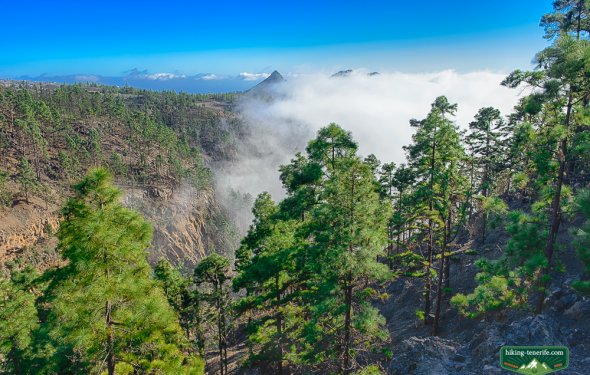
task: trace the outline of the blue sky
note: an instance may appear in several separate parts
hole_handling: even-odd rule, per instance
[[[547,44],[538,25],[540,17],[551,9],[551,0],[437,1],[314,1],[304,0],[284,2],[256,1],[100,1],[92,2],[34,1],[5,1],[2,5],[3,16],[0,25],[0,78],[37,75],[94,74],[119,76],[132,69],[193,75],[210,72],[222,75],[236,75],[241,72],[268,72],[276,69],[283,72],[332,71],[339,69],[364,67],[371,70],[428,71],[451,69],[466,71],[487,69],[501,71],[529,67],[533,54]]]

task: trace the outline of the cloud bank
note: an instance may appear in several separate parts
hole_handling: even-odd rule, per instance
[[[413,118],[422,119],[428,114],[431,104],[437,96],[446,95],[451,103],[459,103],[455,121],[462,128],[466,128],[480,107],[495,106],[505,115],[509,114],[518,100],[518,91],[499,86],[506,74],[485,71],[469,73],[463,73],[447,70],[441,72],[418,74],[396,73],[382,73],[378,75],[370,75],[365,72],[354,72],[344,77],[332,77],[322,74],[287,76],[287,81],[271,86],[273,99],[269,101],[267,97],[251,96],[244,99],[240,106],[240,113],[251,129],[251,136],[241,142],[241,154],[237,163],[227,167],[219,177],[221,184],[254,196],[263,191],[269,191],[276,199],[284,195],[278,176],[279,165],[287,163],[297,151],[303,151],[307,143],[320,128],[334,121],[351,132],[360,147],[360,153],[364,156],[373,153],[383,162],[404,163],[405,155],[402,147],[410,143],[413,130],[408,121]]]
[[[186,76],[184,75],[179,75],[174,73],[160,72],[161,73],[146,74],[143,78],[149,79],[152,80],[166,80],[177,79],[186,78]]]
[[[247,81],[253,81],[267,78],[270,74],[268,73],[257,73],[243,72],[239,74],[240,78]]]

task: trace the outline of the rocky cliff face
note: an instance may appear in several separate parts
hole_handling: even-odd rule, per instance
[[[154,234],[152,245],[148,250],[150,262],[155,263],[161,258],[166,258],[176,265],[192,267],[202,258],[213,251],[221,251],[234,247],[238,239],[237,233],[233,233],[229,224],[226,229],[219,222],[222,217],[221,208],[216,201],[214,191],[210,189],[199,191],[188,185],[181,185],[178,189],[162,186],[135,187],[119,186],[125,193],[123,202],[126,206],[142,213],[153,226]],[[58,264],[61,260],[55,250],[57,243],[55,234],[59,226],[59,204],[45,204],[39,197],[31,197],[28,203],[24,200],[19,200],[11,207],[0,211],[0,265],[17,258],[29,262],[42,269]]]
[[[16,258],[30,258],[32,254],[38,254],[32,259],[22,259],[43,267],[53,266],[57,261],[54,251],[56,244],[54,234],[59,226],[59,221],[57,210],[53,207],[47,210],[40,206],[37,199],[31,199],[30,204],[23,201],[18,201],[10,210],[6,209],[0,212],[0,265]]]
[[[152,223],[154,230],[154,237],[149,255],[150,262],[155,263],[161,258],[165,258],[176,264],[192,267],[202,258],[215,251],[221,251],[236,247],[238,239],[237,233],[232,232],[230,226],[219,225],[219,221],[223,222],[222,209],[216,200],[213,189],[207,189],[199,191],[186,183],[175,189],[163,187],[150,187],[139,189],[127,188],[124,200],[125,205],[140,212]]]

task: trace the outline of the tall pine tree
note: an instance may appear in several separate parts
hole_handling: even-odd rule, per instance
[[[59,241],[59,249],[69,264],[59,270],[47,292],[49,311],[46,328],[53,351],[49,364],[50,371],[57,371],[61,373],[105,371],[109,374],[139,372],[188,373],[203,373],[202,361],[198,358],[182,353],[185,342],[175,314],[157,283],[152,278],[152,271],[147,261],[146,250],[150,243],[152,232],[150,225],[137,213],[123,207],[120,202],[120,191],[112,186],[112,177],[102,168],[90,172],[75,188],[75,196],[69,200],[63,210],[64,219],[57,234]]]

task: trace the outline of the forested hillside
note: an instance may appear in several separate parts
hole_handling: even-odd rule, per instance
[[[133,89],[83,85],[65,86],[13,82],[0,88],[0,142],[2,146],[0,186],[2,222],[0,226],[0,264],[17,257],[45,267],[55,263],[53,234],[59,223],[59,207],[70,193],[70,185],[79,180],[91,166],[104,166],[114,175],[117,185],[125,188],[127,205],[141,211],[155,226],[156,232],[150,258],[154,262],[164,255],[177,264],[192,264],[213,250],[229,253],[237,240],[237,234],[230,219],[216,201],[210,167],[217,161],[230,160],[235,154],[234,142],[240,131],[240,124],[230,110],[237,95],[191,95],[168,92],[158,93]]]
[[[278,172],[286,194],[276,202],[268,192],[259,193],[252,206],[253,222],[240,242],[229,211],[216,203],[214,175],[215,162],[236,158],[236,139],[248,132],[232,109],[236,95],[206,96],[151,92],[96,86],[9,85],[1,89],[0,231],[0,372],[20,374],[182,374],[186,373],[303,374],[501,374],[498,351],[505,345],[566,345],[570,351],[569,374],[587,374],[590,370],[590,159],[590,0],[559,0],[541,22],[549,46],[535,56],[536,70],[511,72],[501,84],[523,93],[512,113],[502,113],[494,107],[482,107],[468,125],[453,120],[459,106],[443,95],[434,97],[426,117],[408,120],[414,133],[403,163],[382,162],[373,155],[361,155],[354,135],[335,123],[327,124]]]

